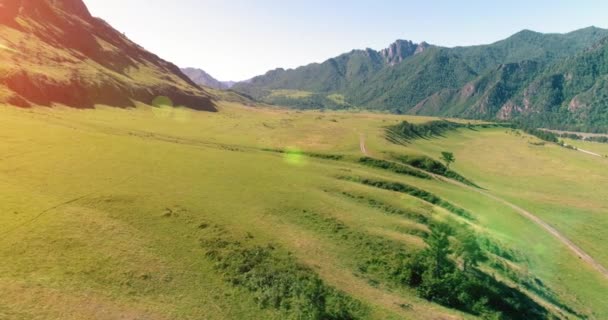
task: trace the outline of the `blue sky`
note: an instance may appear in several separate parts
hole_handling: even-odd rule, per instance
[[[446,1],[434,0],[418,1],[296,0],[84,0],[93,14],[104,19],[133,40],[158,55],[183,67],[188,66],[202,68],[220,80],[244,80],[278,67],[290,68],[321,61],[356,48],[382,49],[397,39],[406,39],[418,42],[422,41],[445,46],[453,46],[490,43],[504,38],[524,28],[542,32],[566,32],[593,25],[608,29],[608,1],[522,0],[505,1],[479,0]]]

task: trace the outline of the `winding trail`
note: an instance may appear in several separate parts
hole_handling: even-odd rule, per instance
[[[555,228],[532,213],[506,200],[484,190],[472,187],[451,179],[436,175],[431,173],[432,176],[437,179],[483,195],[507,206],[511,208],[521,215],[537,224],[552,235],[583,261],[595,269],[608,279],[608,269],[592,257]],[[360,140],[361,151],[367,156],[368,155],[364,137],[362,134]]]

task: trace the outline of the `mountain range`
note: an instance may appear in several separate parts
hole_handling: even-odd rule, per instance
[[[195,68],[181,68],[181,71],[187,76],[194,82],[198,85],[221,90],[226,90],[232,88],[236,82],[232,81],[220,81],[216,79],[205,71],[201,69]]]
[[[91,15],[82,0],[0,0],[0,102],[26,107],[34,105],[49,105],[58,104],[81,108],[87,108],[100,104],[125,107],[134,105],[136,101],[152,104],[157,97],[169,97],[173,104],[186,106],[198,110],[215,111],[215,106],[211,95],[184,75],[178,67],[145,50],[114,29],[104,21]]]
[[[449,48],[425,43],[416,44],[410,41],[399,40],[383,50],[354,50],[323,62],[288,70],[280,69],[273,70],[246,83],[238,83],[233,89],[267,103],[281,104],[297,108],[349,108],[354,107],[408,114],[525,121],[534,125],[592,131],[602,131],[608,122],[608,96],[606,60],[608,30],[591,27],[564,34],[544,34],[528,30],[522,31],[504,40],[488,45]]]
[[[125,107],[140,102],[151,104],[159,97],[168,97],[175,104],[201,110],[215,111],[214,94],[205,88],[233,90],[261,102],[305,109],[331,108],[336,109],[360,108],[394,113],[496,120],[521,121],[534,126],[585,131],[605,131],[608,121],[608,30],[591,27],[564,34],[546,34],[525,30],[503,40],[487,45],[449,48],[426,43],[398,40],[383,50],[354,50],[323,62],[288,70],[276,69],[247,81],[238,83],[218,81],[203,70],[191,68],[181,69],[142,48],[102,20],[91,15],[82,0],[0,0],[0,102],[21,106],[61,104],[74,107],[87,108],[100,104]]]

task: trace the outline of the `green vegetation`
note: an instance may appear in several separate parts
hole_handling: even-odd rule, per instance
[[[509,119],[521,121],[532,127],[567,128],[578,131],[603,132],[608,121],[605,116],[608,103],[605,84],[606,78],[606,30],[591,27],[564,34],[545,34],[524,30],[506,39],[489,45],[452,48],[445,48],[399,40],[391,46],[394,52],[399,47],[400,56],[389,56],[389,51],[355,50],[319,64],[313,64],[291,70],[277,69],[255,78],[251,82],[238,84],[235,89],[261,101],[305,109],[340,109],[357,107],[397,113],[482,119]],[[277,90],[310,91],[311,95],[277,99],[274,94]]]
[[[383,212],[388,214],[401,216],[406,218],[427,225],[429,222],[429,216],[426,214],[421,214],[420,212],[412,210],[408,210],[396,207],[376,199],[371,198],[361,195],[356,195],[346,192],[342,192],[341,194],[349,198],[362,202],[371,207],[382,211]]]
[[[333,218],[324,218],[318,213],[304,210],[298,214],[297,220],[308,223],[313,230],[334,239],[348,242],[351,248],[347,251],[348,255],[356,257],[357,270],[378,286],[382,282],[390,286],[414,288],[421,298],[487,318],[499,319],[503,318],[512,319],[523,315],[528,319],[545,319],[548,311],[529,298],[513,289],[500,283],[476,269],[477,264],[486,259],[473,233],[464,226],[452,223],[459,231],[458,235],[447,223],[430,224],[431,234],[424,237],[428,246],[425,250],[411,252],[394,242],[353,230],[343,222]],[[454,245],[448,237],[454,236],[462,244]],[[463,262],[463,268],[458,268],[453,259]]]
[[[451,164],[456,161],[456,160],[453,153],[452,152],[448,152],[444,151],[441,154],[441,160],[444,161],[448,170]]]
[[[238,241],[229,239],[224,235],[226,231],[215,226],[211,236],[207,235],[202,241],[202,245],[206,251],[205,255],[216,263],[216,268],[221,271],[225,279],[232,284],[244,288],[253,293],[254,300],[262,308],[271,308],[280,310],[284,315],[284,319],[361,319],[367,316],[369,311],[359,302],[334,289],[329,287],[309,268],[300,264],[289,254],[281,253],[272,245],[262,246],[248,244],[246,238]],[[207,229],[210,225],[202,224],[201,229]]]
[[[444,120],[436,121],[420,124],[411,123],[404,121],[398,125],[387,128],[387,136],[392,141],[400,141],[404,140],[407,141],[421,138],[426,139],[441,136],[447,132],[465,126],[461,124]]]
[[[555,143],[559,143],[559,139],[557,135],[551,132],[534,128],[534,127],[527,126],[523,126],[522,129],[524,132],[534,136],[544,141]]]
[[[105,315],[163,319],[238,318],[283,319],[307,312],[322,318],[401,319],[473,318],[499,316],[510,320],[517,311],[536,319],[544,316],[601,318],[608,313],[602,301],[607,289],[595,272],[551,236],[506,205],[461,186],[428,177],[453,172],[433,157],[451,149],[458,160],[452,167],[492,191],[543,216],[602,262],[601,233],[562,220],[568,209],[602,229],[603,221],[582,208],[589,202],[601,209],[603,191],[579,181],[574,191],[563,187],[572,184],[570,174],[578,175],[593,162],[590,184],[602,184],[600,159],[547,144],[543,149],[527,144],[533,138],[496,127],[451,130],[431,139],[414,139],[403,145],[385,140],[385,127],[403,122],[424,123],[435,119],[363,113],[305,112],[250,107],[218,101],[219,113],[204,113],[182,108],[140,106],[134,109],[118,109],[99,106],[94,110],[77,111],[64,108],[3,109],[0,192],[4,195],[0,219],[0,258],[11,263],[1,265],[0,289],[7,293],[0,308],[0,317],[43,318],[98,318],[102,309]],[[536,190],[514,198],[508,188],[521,180],[472,166],[506,165],[513,174],[535,175],[540,163],[556,172],[551,180],[545,173],[533,182],[516,186],[515,196],[523,190]],[[442,223],[449,225],[447,265],[438,273],[431,272],[436,251],[430,248]],[[362,157],[359,136],[363,133],[367,149],[378,158]],[[558,196],[559,209],[546,203],[545,189]],[[488,147],[525,157],[517,162]],[[568,197],[573,191],[584,203]],[[446,285],[456,289],[441,292]]]
[[[450,203],[427,191],[408,185],[400,183],[380,180],[376,180],[364,178],[352,177],[341,177],[341,179],[352,181],[375,187],[398,192],[405,193],[428,202],[441,207],[459,216],[469,220],[475,220],[472,214],[464,209],[456,206]]]
[[[405,155],[391,154],[390,157],[397,161],[428,172],[442,176],[464,183],[464,184],[479,188],[476,184],[457,173],[449,169],[444,165],[438,161],[426,156],[409,156]]]
[[[608,203],[606,160],[591,152],[608,153],[607,146],[585,141],[560,141],[552,134],[536,129],[539,124],[560,125],[595,131],[605,130],[607,54],[606,30],[591,28],[563,35],[546,35],[525,31],[492,45],[449,49],[399,40],[386,51],[360,50],[317,64],[293,70],[276,70],[239,87],[241,93],[198,88],[173,65],[140,48],[101,20],[92,18],[81,1],[7,1],[0,15],[0,101],[11,106],[0,105],[0,262],[0,319],[396,319],[608,319],[608,283],[601,267],[608,265],[605,209]],[[395,113],[427,114],[488,119],[516,119],[529,135],[509,125],[385,114],[343,111],[367,107]],[[341,112],[279,109],[260,106],[249,98],[306,109],[340,108]]]
[[[608,137],[604,136],[598,136],[596,137],[588,137],[583,140],[594,142],[603,143],[608,143]]]
[[[408,175],[424,179],[431,179],[431,176],[419,170],[413,169],[407,166],[401,165],[397,163],[372,158],[368,157],[364,157],[359,159],[359,163],[361,163],[367,166],[384,169],[385,170],[389,170],[396,173]]]
[[[465,310],[483,317],[492,319],[509,318],[542,319],[547,317],[547,311],[532,300],[509,287],[476,270],[476,266],[484,257],[473,235],[469,234],[463,239],[457,255],[462,261],[462,270],[449,258],[454,252],[451,246],[450,237],[454,232],[447,224],[431,225],[431,234],[425,241],[428,247],[415,258],[410,266],[409,283],[417,288],[417,292],[423,297],[441,304]]]

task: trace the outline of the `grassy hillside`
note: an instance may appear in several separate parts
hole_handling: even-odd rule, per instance
[[[602,319],[608,316],[604,298],[608,292],[608,281],[550,234],[502,202],[438,178],[415,167],[397,163],[395,156],[427,156],[438,161],[441,150],[454,152],[457,160],[452,169],[487,191],[535,212],[604,264],[608,264],[602,245],[604,220],[600,211],[608,198],[596,186],[605,183],[604,160],[551,145],[531,145],[536,139],[499,128],[462,127],[439,136],[397,144],[387,141],[385,127],[403,122],[426,123],[434,118],[339,112],[304,112],[267,108],[252,108],[221,101],[218,114],[208,114],[181,108],[158,108],[141,105],[134,109],[98,108],[94,110],[0,108],[3,125],[0,129],[0,189],[4,199],[0,204],[0,293],[0,318],[200,319],[249,318],[278,319],[308,315],[327,318],[420,319],[471,319],[501,308],[503,318],[515,318],[513,310],[530,311],[529,318],[558,317]],[[445,301],[446,293],[468,289],[459,287],[434,296],[426,272],[419,287],[411,284],[411,275],[402,274],[418,259],[424,269],[424,254],[446,239],[453,250],[446,263],[455,263],[453,276],[480,279],[479,290],[491,287],[512,297],[499,307],[488,292],[487,307],[457,304],[465,296]],[[486,259],[464,273],[459,245],[467,243],[467,234],[472,232]],[[455,233],[445,239],[435,226],[448,223]],[[362,146],[373,161],[363,160]],[[573,179],[585,175],[590,179]]]
[[[2,12],[0,16],[0,102],[26,107],[37,105],[51,106],[56,103],[78,108],[90,108],[97,104],[105,104],[121,107],[133,106],[135,101],[151,104],[158,97],[169,97],[173,103],[200,110],[215,111],[211,96],[188,78],[174,65],[143,49],[101,19],[92,17],[81,0],[43,0],[37,1],[1,0],[0,4]]]

